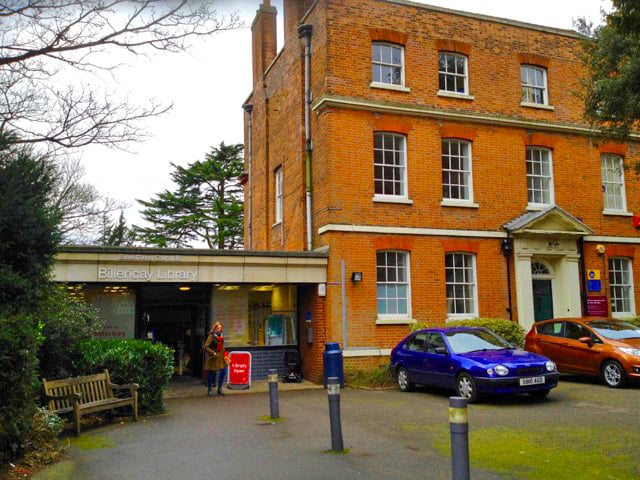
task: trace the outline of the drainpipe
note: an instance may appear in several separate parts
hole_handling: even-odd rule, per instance
[[[252,196],[253,192],[252,183],[253,178],[252,171],[252,113],[253,105],[248,104],[243,107],[248,116],[248,191],[249,189],[247,214],[248,218],[248,250],[252,250]]]
[[[305,70],[305,135],[306,144],[305,167],[306,210],[307,236],[307,251],[313,250],[312,237],[311,209],[312,199],[311,166],[312,154],[311,127],[310,121],[311,105],[311,94],[310,85],[311,81],[310,74],[311,52],[311,44],[312,26],[307,24],[298,26],[298,31],[300,38],[304,38],[305,44],[305,62],[304,66]]]
[[[513,321],[512,295],[511,288],[511,280],[510,263],[511,255],[513,248],[512,244],[509,237],[502,239],[501,250],[506,259],[507,275],[508,299],[508,309],[510,320]]]
[[[580,258],[580,287],[582,314],[583,316],[587,316],[587,305],[586,280],[586,269],[584,249],[584,240],[581,236],[578,241],[578,247]]]

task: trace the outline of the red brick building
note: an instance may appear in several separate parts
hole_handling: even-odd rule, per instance
[[[575,32],[396,0],[284,0],[284,44],[278,52],[276,44],[276,9],[264,0],[253,23],[253,90],[245,105],[246,170],[245,197],[246,210],[245,245],[250,250],[327,250],[329,257],[326,285],[298,289],[299,332],[304,372],[308,378],[319,379],[322,371],[322,353],[325,341],[339,341],[348,366],[386,364],[389,349],[408,332],[411,322],[445,322],[450,319],[482,317],[510,318],[528,329],[536,319],[578,316],[603,310],[615,316],[635,316],[640,280],[640,231],[637,224],[640,211],[640,181],[628,166],[640,160],[639,135],[624,143],[596,139],[582,117],[582,101],[577,97],[585,71],[580,61],[581,41]]]

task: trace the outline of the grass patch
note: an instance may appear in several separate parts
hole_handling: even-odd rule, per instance
[[[640,432],[621,432],[617,429],[600,425],[592,427],[545,427],[512,429],[503,427],[478,430],[471,430],[469,439],[471,467],[483,468],[520,479],[537,479],[572,480],[576,478],[590,478],[623,480],[640,478],[640,466],[637,461],[636,447],[640,442]],[[444,455],[450,456],[450,441],[448,429],[432,429],[432,433],[436,448]]]
[[[325,454],[336,455],[345,455],[349,453],[350,453],[350,449],[347,448],[340,451],[328,450],[324,451]]]
[[[106,437],[95,435],[84,435],[79,437],[75,437],[70,440],[71,445],[76,447],[82,450],[93,450],[105,448],[113,448],[117,445],[114,441]]]
[[[283,417],[279,417],[274,419],[269,415],[265,415],[259,418],[264,422],[268,422],[275,423],[283,421]]]
[[[390,372],[388,365],[384,365],[374,369],[366,370],[347,369],[344,374],[345,376],[345,382],[349,387],[362,388],[385,388],[395,386],[395,381]]]

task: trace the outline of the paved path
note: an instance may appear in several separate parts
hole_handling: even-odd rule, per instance
[[[344,389],[341,395],[342,428],[347,455],[328,454],[331,446],[327,394],[323,389],[280,391],[280,422],[269,422],[269,400],[266,391],[207,398],[203,387],[200,396],[167,399],[167,415],[144,418],[137,424],[128,422],[86,429],[82,434],[89,442],[103,440],[107,448],[89,450],[71,446],[67,460],[38,476],[36,480],[69,479],[95,480],[104,479],[239,479],[368,479],[450,479],[450,460],[442,447],[444,435],[448,432],[448,392],[425,390],[407,394],[394,390],[375,391]],[[620,433],[640,431],[640,422],[636,407],[640,388],[615,390],[586,382],[563,382],[544,402],[533,401],[526,396],[495,400],[470,407],[471,431],[493,432],[496,428],[511,428],[521,436],[528,429],[548,429],[551,433],[559,425],[568,430],[577,427],[593,428],[597,424],[607,425]],[[472,470],[473,480],[518,479],[518,474],[498,473],[477,468]],[[545,462],[545,455],[557,455],[554,451],[545,451],[538,461]],[[489,445],[491,452],[500,453],[501,445]]]

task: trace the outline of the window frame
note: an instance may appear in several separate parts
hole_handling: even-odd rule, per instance
[[[445,294],[447,314],[447,320],[453,320],[475,318],[479,317],[478,292],[477,269],[477,261],[475,253],[467,252],[445,252]],[[471,311],[459,313],[457,312],[451,312],[450,305],[450,301],[455,302],[457,298],[454,294],[453,298],[449,296],[449,287],[453,285],[454,289],[458,285],[472,289],[469,296],[465,295],[460,298],[464,301],[468,299],[473,302]],[[471,282],[449,282],[447,278],[447,270],[453,270],[455,279],[455,256],[459,256],[465,257],[465,265],[459,268],[470,270],[472,277]],[[452,262],[453,268],[447,266],[447,257],[453,256],[454,258]],[[466,264],[470,258],[470,267]]]
[[[438,92],[450,95],[469,96],[469,65],[468,56],[464,54],[451,51],[443,50],[438,52]],[[441,56],[450,56],[456,58],[460,58],[464,60],[464,75],[460,75],[459,73],[440,70]],[[441,88],[441,76],[445,75],[445,87],[448,82],[446,80],[447,77],[464,77],[464,91],[460,92],[455,89],[455,81],[453,90],[445,88],[446,89]],[[447,65],[446,60],[444,65]]]
[[[375,131],[373,137],[373,172],[374,194],[374,200],[381,201],[396,201],[409,202],[408,191],[407,158],[407,139],[406,135],[398,133],[385,131]],[[390,166],[384,163],[385,152],[392,152],[395,160],[396,153],[400,153],[401,165],[394,164],[390,167],[400,171],[401,177],[399,181],[392,179],[388,180],[384,178],[384,170]],[[384,193],[386,183],[390,182],[393,185],[399,184],[402,190],[400,194],[395,193],[391,194],[376,192],[378,182],[382,182],[382,190]],[[385,149],[385,140],[387,136],[393,138],[394,149],[390,150]],[[376,147],[376,138],[381,136],[382,142],[382,149]],[[382,178],[377,178],[376,173],[377,167],[380,167],[383,173]],[[398,149],[395,148],[397,139],[402,140],[402,148]],[[378,164],[376,152],[381,152],[382,162]]]
[[[405,49],[404,45],[394,43],[385,41],[371,41],[371,86],[374,86],[386,88],[398,88],[402,89],[405,88]],[[382,62],[382,53],[381,56],[381,61],[374,61],[374,52],[373,50],[375,46],[386,47],[391,49],[396,48],[400,50],[400,64],[398,65],[391,63],[386,63]],[[379,69],[380,67],[400,68],[400,83],[388,82],[383,81],[382,75],[380,75],[380,80],[374,80],[374,69],[377,65]],[[391,56],[393,62],[393,53]]]
[[[411,297],[410,252],[399,250],[378,250],[376,253],[376,310],[378,323],[385,323],[385,321],[402,321],[402,323],[411,323]],[[390,254],[396,255],[396,265],[391,267],[398,269],[398,255],[404,258],[404,267],[405,282],[397,281],[397,276],[395,281],[388,281],[388,276],[387,269],[389,265],[386,257]],[[379,293],[379,287],[383,285],[385,286],[390,285],[396,286],[403,285],[405,286],[406,297],[401,297],[397,295],[393,298],[388,296],[381,297]],[[395,300],[397,306],[398,300],[406,300],[406,313],[399,313],[397,307],[395,313],[381,313],[380,308],[380,300],[385,301],[385,311],[388,311],[387,300]],[[387,278],[383,281],[379,281],[378,272],[380,268],[384,268]],[[385,254],[385,265],[380,265],[377,257],[381,254]]]
[[[553,153],[550,148],[538,146],[527,146],[525,157],[526,167],[527,189],[528,202],[527,209],[538,210],[555,204],[554,184],[553,165]],[[534,165],[534,160],[530,157],[530,153],[535,151],[540,152],[541,158],[540,165],[544,164],[542,155],[543,153],[547,154],[549,175],[545,176],[540,174],[534,174],[529,172],[529,164]],[[548,194],[548,203],[532,201],[531,198],[535,199],[535,192],[544,191],[539,189],[533,189],[530,185],[530,179],[537,179],[539,178],[546,179]]]
[[[281,165],[274,170],[274,180],[275,184],[274,189],[275,199],[274,210],[275,220],[274,225],[277,225],[281,223],[283,219],[283,169]]]
[[[546,68],[537,65],[529,64],[521,64],[520,67],[521,73],[520,77],[521,85],[521,104],[533,106],[549,106],[548,83],[548,73]],[[542,72],[542,86],[535,84],[525,83],[522,77],[525,71],[538,71]],[[535,90],[537,89],[542,91],[542,102],[535,101],[535,95],[533,95],[533,101],[528,100],[529,94],[525,95],[525,91]],[[527,74],[527,80],[531,77]]]
[[[633,270],[632,259],[625,257],[609,257],[608,262],[608,269],[609,291],[611,312],[613,318],[625,318],[635,316],[635,301],[633,277]],[[628,310],[615,311],[618,299],[624,303],[628,304]],[[624,276],[626,274],[628,278],[628,283],[618,282],[615,276],[616,274]],[[619,296],[615,289],[620,289],[620,291],[626,291],[626,296]],[[619,262],[619,268],[616,268],[615,262]]]
[[[615,213],[613,214],[627,213],[626,190],[625,186],[624,165],[624,157],[621,155],[609,153],[603,153],[601,156],[601,175],[603,195],[603,212],[606,213]],[[610,181],[605,176],[605,172],[610,172],[617,167],[613,166],[610,168],[605,168],[605,163],[609,163],[614,161],[618,163],[617,169],[619,167],[621,180],[620,182]],[[618,196],[607,195],[607,185],[613,185],[618,186],[620,190]],[[619,199],[621,204],[620,208],[611,207],[607,205],[607,198],[614,198],[614,203]],[[616,175],[612,172],[612,176]]]
[[[464,139],[454,138],[443,138],[441,141],[441,154],[442,192],[442,204],[447,205],[465,204],[474,205],[473,172],[473,165],[472,142]],[[445,171],[458,174],[465,177],[466,183],[461,186],[458,185],[459,190],[465,188],[468,193],[468,198],[458,198],[445,196]],[[451,159],[454,158],[451,154],[451,143],[457,143],[459,153],[462,145],[466,146],[468,154],[466,158],[468,165],[466,171],[461,169],[455,170],[451,168]],[[444,163],[445,161],[444,144],[449,143],[449,153],[447,158],[449,159],[449,168],[445,169]],[[458,155],[458,160],[463,160],[465,157]],[[449,191],[453,185],[449,182]]]

